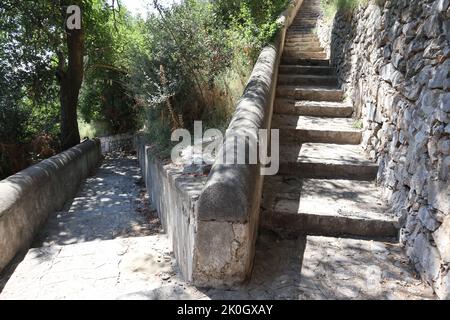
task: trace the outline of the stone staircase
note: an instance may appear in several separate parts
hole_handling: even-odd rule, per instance
[[[324,280],[333,282],[341,276],[332,273],[336,271],[315,273],[315,266],[307,263],[320,264],[321,258],[330,263],[337,263],[331,257],[347,247],[352,248],[347,265],[361,265],[363,259],[369,265],[380,265],[375,258],[375,252],[368,250],[373,243],[385,247],[386,242],[398,252],[402,248],[398,245],[399,221],[383,202],[376,184],[378,165],[367,158],[361,145],[362,132],[353,118],[353,106],[344,100],[344,93],[339,87],[337,77],[314,31],[317,19],[320,14],[320,0],[305,0],[293,24],[287,32],[286,43],[280,65],[272,128],[280,130],[280,170],[279,175],[265,178],[261,215],[261,232],[274,232],[284,238],[305,238],[302,258],[303,264],[299,284],[305,298],[310,297],[314,283]],[[344,282],[340,281],[323,290],[330,290],[328,297],[350,297],[337,295],[335,291]],[[321,248],[325,256],[319,257],[316,252],[313,259],[308,255],[312,248]],[[347,278],[351,282],[354,277],[365,278],[364,274],[354,274]],[[352,257],[361,260],[351,262]]]
[[[288,31],[279,74],[277,92],[274,109],[272,128],[280,130],[280,171],[278,176],[267,178],[264,198],[262,223],[265,228],[290,235],[303,234],[313,234],[323,236],[360,237],[375,239],[396,239],[398,234],[397,221],[383,204],[375,182],[379,166],[368,159],[360,145],[362,138],[362,130],[357,127],[356,120],[352,118],[354,106],[344,101],[344,95],[338,84],[338,80],[314,31],[316,21],[321,12],[317,0],[304,2],[299,14]]]

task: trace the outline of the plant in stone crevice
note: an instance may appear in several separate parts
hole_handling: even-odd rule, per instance
[[[353,128],[358,129],[363,129],[364,125],[363,127],[363,121],[360,119],[357,120],[352,124]]]

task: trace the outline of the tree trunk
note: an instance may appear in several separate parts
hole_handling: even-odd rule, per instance
[[[66,29],[66,41],[68,52],[67,70],[64,67],[64,59],[60,54],[60,66],[59,70],[60,90],[61,116],[61,143],[64,150],[72,147],[80,143],[80,137],[77,119],[77,109],[79,94],[83,79],[84,35],[82,27],[81,30],[70,30]]]

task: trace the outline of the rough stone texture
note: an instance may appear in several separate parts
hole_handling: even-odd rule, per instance
[[[339,237],[361,237],[373,239],[396,239],[398,234],[398,221],[389,211],[385,204],[380,199],[380,191],[373,181],[322,179],[304,179],[298,176],[276,176],[266,178],[262,207],[261,220],[262,228],[274,231],[285,236],[297,236],[302,234],[334,236]]]
[[[380,164],[379,182],[386,190],[384,196],[397,214],[405,216],[403,234],[410,258],[426,280],[433,285],[442,298],[450,298],[448,275],[449,264],[442,249],[443,239],[450,239],[450,231],[442,223],[450,213],[450,185],[448,181],[450,161],[449,154],[449,109],[450,27],[449,1],[412,0],[408,1],[380,1],[363,6],[351,13],[339,12],[332,23],[319,32],[323,47],[330,46],[332,61],[337,70],[340,81],[357,108],[356,114],[364,120],[363,144],[368,154]],[[439,239],[441,250],[437,250],[433,240],[433,234]]]
[[[105,154],[117,151],[129,151],[131,147],[132,149],[133,144],[134,134],[121,134],[117,135],[104,137],[99,138],[101,145],[102,153]]]
[[[20,172],[0,182],[0,272],[20,250],[27,249],[36,233],[45,221],[50,213],[61,209],[66,201],[74,196],[81,181],[95,169],[101,157],[99,140],[85,142],[64,152]]]

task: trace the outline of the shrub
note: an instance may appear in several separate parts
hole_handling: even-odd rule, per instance
[[[147,131],[161,145],[161,149],[167,151],[170,146],[170,134],[173,129],[180,128],[192,129],[193,121],[203,120],[205,130],[211,128],[226,129],[257,57],[262,47],[272,40],[279,27],[276,21],[280,13],[287,6],[288,0],[245,0],[229,1],[187,0],[168,9],[159,8],[158,14],[149,16],[143,27],[144,41],[142,46],[134,49],[130,86],[135,95],[141,110],[145,110],[144,115]]]

